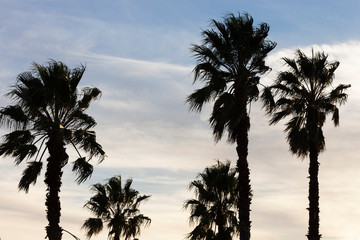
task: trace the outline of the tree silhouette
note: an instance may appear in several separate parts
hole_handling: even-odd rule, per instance
[[[116,176],[109,179],[105,185],[99,183],[92,186],[91,190],[94,192],[94,196],[83,206],[90,210],[95,216],[95,218],[89,218],[84,222],[83,227],[86,231],[89,239],[95,234],[97,234],[102,230],[105,223],[109,230],[108,239],[119,240],[121,235],[126,240],[127,240],[140,234],[140,230],[142,226],[150,225],[151,219],[144,215],[140,214],[139,205],[150,197],[149,195],[139,195],[139,192],[131,188],[132,179],[127,179],[123,187],[121,176]]]
[[[187,237],[191,240],[215,239],[228,240],[232,239],[232,235],[238,235],[239,231],[238,220],[236,212],[237,199],[236,182],[237,182],[235,169],[230,168],[230,162],[223,163],[217,160],[217,164],[207,168],[203,172],[198,174],[197,180],[192,181],[189,186],[189,190],[194,190],[196,198],[187,200],[184,205],[184,208],[189,209],[191,213],[189,219],[191,223],[197,224],[193,231],[189,233]]]
[[[319,167],[318,156],[325,148],[325,140],[322,129],[328,114],[332,114],[332,120],[335,126],[339,126],[339,112],[337,104],[341,105],[347,101],[347,95],[343,92],[351,86],[342,84],[335,87],[333,85],[334,73],[339,65],[339,61],[331,62],[328,61],[328,56],[321,52],[314,53],[312,49],[312,57],[307,57],[302,51],[296,50],[296,59],[282,58],[290,70],[280,72],[276,81],[273,85],[265,89],[262,96],[266,108],[271,117],[270,124],[274,124],[289,116],[293,117],[286,124],[287,141],[289,144],[291,152],[299,157],[304,157],[309,156],[310,163],[309,164],[309,227],[307,236],[309,240],[318,240],[322,237],[319,233],[319,190],[318,177]],[[275,101],[274,96],[278,98]]]
[[[187,101],[190,105],[190,110],[200,112],[205,103],[214,102],[213,109],[209,121],[212,128],[214,137],[216,142],[220,140],[225,132],[229,133],[227,139],[229,143],[237,143],[236,149],[238,157],[237,164],[237,170],[239,175],[238,182],[238,196],[239,198],[238,207],[240,222],[240,240],[250,240],[250,229],[251,225],[250,218],[251,191],[249,167],[247,158],[248,152],[248,133],[250,126],[250,120],[247,105],[253,101],[257,100],[259,94],[258,85],[260,81],[260,75],[265,73],[270,69],[265,64],[264,60],[267,54],[277,45],[273,42],[266,40],[269,30],[269,26],[262,22],[258,27],[254,28],[253,23],[253,18],[247,14],[237,16],[230,14],[224,18],[223,22],[212,20],[212,29],[202,31],[203,41],[201,45],[193,45],[192,49],[198,62],[194,69],[194,82],[199,81],[204,82],[205,86],[197,90],[187,97]]]
[[[97,156],[101,162],[104,158],[105,154],[101,146],[96,140],[95,132],[91,130],[96,124],[95,120],[85,113],[93,100],[98,99],[101,93],[98,88],[84,88],[79,94],[77,88],[85,70],[84,66],[70,70],[64,63],[51,60],[47,66],[33,63],[33,72],[25,72],[19,75],[16,83],[6,95],[15,103],[0,110],[0,126],[10,129],[10,133],[6,134],[0,146],[0,155],[13,157],[17,166],[26,159],[27,167],[23,172],[21,179],[18,185],[19,189],[28,192],[30,185],[35,184],[42,168],[45,155],[48,151],[47,165],[45,175],[45,183],[47,187],[46,202],[48,225],[46,229],[48,240],[60,240],[62,236],[62,229],[59,225],[61,213],[61,209],[59,193],[62,182],[62,169],[68,162],[69,157],[66,152],[65,145],[70,144],[78,151],[79,157],[73,164],[73,171],[77,176],[76,181],[80,184],[91,176],[94,167],[88,161]],[[77,148],[84,150],[88,154],[88,158],[81,156]]]

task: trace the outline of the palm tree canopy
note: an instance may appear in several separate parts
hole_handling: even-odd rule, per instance
[[[96,124],[95,120],[90,116],[86,112],[92,101],[98,99],[101,94],[100,90],[96,88],[84,88],[78,93],[78,85],[85,71],[85,67],[81,65],[80,67],[74,69],[70,69],[62,62],[52,60],[46,65],[40,65],[33,62],[33,72],[25,72],[19,75],[16,83],[6,95],[15,103],[0,110],[0,125],[11,130],[11,132],[3,137],[3,141],[0,146],[0,155],[13,157],[17,165],[21,163],[24,159],[30,160],[27,167],[24,171],[18,187],[23,190],[28,191],[30,184],[35,184],[42,167],[42,160],[47,148],[46,143],[50,136],[55,133],[60,133],[64,144],[70,144],[83,150],[89,154],[87,160],[79,154],[79,158],[74,163],[73,170],[77,175],[77,182],[81,183],[91,176],[93,170],[92,166],[88,161],[93,157],[98,157],[101,162],[104,158],[105,154],[101,146],[96,140],[95,132],[91,130]],[[63,162],[63,166],[67,164],[67,159]]]
[[[224,130],[228,130],[228,141],[234,142],[236,138],[236,134],[234,130],[239,123],[241,118],[246,117],[237,109],[242,106],[235,104],[241,99],[245,102],[245,106],[253,100],[257,100],[259,92],[258,87],[260,75],[266,73],[269,69],[264,60],[267,55],[277,45],[273,42],[265,39],[268,35],[269,27],[266,23],[262,23],[255,29],[253,25],[253,18],[247,14],[237,16],[230,14],[224,18],[223,22],[212,20],[212,29],[202,31],[203,41],[201,45],[193,45],[192,50],[198,62],[194,69],[194,82],[199,81],[204,82],[205,86],[197,90],[187,97],[187,101],[190,105],[190,110],[201,111],[204,104],[215,100],[215,102],[210,120],[216,142],[222,138]]]
[[[218,160],[216,165],[206,168],[203,172],[198,175],[198,179],[191,182],[189,186],[189,190],[194,190],[196,198],[185,201],[184,206],[185,209],[190,209],[190,215],[189,219],[190,223],[197,224],[193,231],[189,233],[187,237],[192,240],[209,239],[217,239],[217,237],[222,237],[227,236],[227,238],[238,234],[238,221],[235,209],[236,209],[237,200],[236,189],[236,173],[235,169],[230,168],[230,161],[223,163]],[[223,232],[221,236],[218,235],[221,228]]]
[[[348,96],[345,92],[351,85],[341,84],[335,87],[333,85],[334,73],[339,65],[338,61],[328,62],[328,56],[321,52],[314,53],[312,49],[312,57],[307,57],[302,51],[296,50],[296,59],[284,58],[285,64],[289,67],[289,71],[280,72],[277,79],[273,85],[265,89],[262,95],[264,105],[271,117],[270,123],[274,124],[291,115],[291,119],[286,123],[287,140],[289,143],[291,152],[303,157],[308,155],[311,143],[315,144],[318,152],[324,151],[325,143],[322,128],[325,122],[327,114],[331,114],[333,123],[336,127],[339,123],[339,110],[337,106],[346,102]],[[274,95],[278,97],[275,101]]]
[[[95,193],[84,206],[94,214],[96,218],[89,218],[84,222],[83,227],[87,233],[87,237],[91,238],[92,235],[97,234],[103,229],[105,223],[109,230],[109,238],[112,236],[122,236],[126,239],[140,235],[140,227],[149,225],[151,223],[151,219],[141,214],[139,208],[140,204],[148,199],[151,195],[139,195],[139,192],[131,188],[132,179],[127,179],[123,187],[121,176],[116,176],[109,179],[105,185],[99,183],[92,186],[91,190]]]

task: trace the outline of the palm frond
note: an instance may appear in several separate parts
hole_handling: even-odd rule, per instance
[[[273,113],[270,121],[270,125],[278,123],[278,122],[291,114],[291,110],[287,108],[286,109],[279,111]]]
[[[343,92],[352,86],[349,84],[339,84],[336,88],[331,91],[329,95],[328,101],[332,103],[339,103],[340,105],[346,102],[348,95]]]
[[[36,146],[32,144],[26,144],[18,146],[13,152],[11,156],[15,158],[15,164],[17,165],[21,163],[25,158],[30,158],[32,157],[36,154],[38,150]]]
[[[109,206],[109,198],[105,195],[99,193],[99,194],[94,195],[84,206],[98,217],[101,218],[107,218],[110,216],[110,212],[108,208]]]
[[[261,95],[261,99],[263,104],[263,109],[264,107],[267,113],[271,113],[274,109],[275,107],[275,102],[274,97],[271,90],[271,87],[264,87],[264,88]]]
[[[5,127],[11,130],[17,130],[24,129],[28,123],[28,116],[27,116],[19,105],[15,105],[13,106],[9,106],[1,109],[0,112],[0,125]]]
[[[277,85],[273,86],[275,88],[279,88],[284,91],[290,89],[286,87],[291,85],[298,86],[301,84],[297,75],[296,75],[292,72],[289,71],[279,72],[277,79]],[[292,65],[292,62],[291,63]]]
[[[37,149],[32,143],[34,139],[34,137],[32,134],[29,130],[17,130],[3,136],[4,140],[0,145],[0,155],[9,156],[11,156],[15,158],[15,164],[19,164],[27,157],[31,157],[36,153]]]
[[[333,121],[335,126],[338,126],[339,124],[339,110],[340,109],[336,108],[333,110],[332,121]]]
[[[75,144],[79,144],[80,148],[82,149],[90,155],[90,159],[95,156],[95,157],[99,157],[99,162],[103,161],[105,157],[105,153],[102,148],[102,147],[96,140],[96,136],[94,131],[88,131],[80,129],[81,130],[75,130],[74,135],[73,141]]]
[[[124,232],[123,233],[123,237],[124,235],[125,239],[130,239],[130,237],[135,237],[136,235],[140,235],[141,231],[141,226],[147,227],[148,226],[151,224],[151,219],[147,217],[142,214],[140,214],[133,217],[134,218],[129,218],[126,225],[127,225]]]
[[[71,75],[69,81],[70,79],[70,84],[69,82],[70,88],[72,93],[76,93],[78,85],[86,69],[87,68],[83,65],[82,65],[79,67],[75,68],[71,71]]]
[[[29,162],[27,168],[23,171],[21,179],[18,185],[19,190],[23,190],[27,193],[28,193],[30,185],[32,184],[35,185],[37,180],[37,177],[40,175],[42,167],[42,162],[32,161],[34,162]]]
[[[78,184],[80,184],[90,178],[93,172],[93,166],[89,163],[88,163],[84,157],[83,158],[79,158],[74,162],[72,170],[77,176],[76,180]]]
[[[78,105],[79,108],[82,109],[87,109],[92,101],[99,99],[101,96],[101,91],[97,88],[85,88],[82,90],[82,94],[83,96],[81,100],[79,100]]]
[[[85,229],[87,238],[89,239],[94,235],[96,235],[102,231],[103,227],[103,223],[102,219],[98,218],[88,218],[84,223],[82,226],[82,229]]]
[[[70,130],[79,129],[87,130],[95,126],[97,124],[96,123],[95,119],[84,112],[80,109],[76,108],[77,109],[74,109],[65,116],[64,115],[64,120],[62,121],[63,127]]]
[[[192,111],[200,112],[202,110],[204,103],[206,103],[213,99],[215,95],[215,93],[213,93],[211,87],[209,86],[205,86],[205,87],[198,89],[188,96],[186,100],[189,104],[189,109]]]

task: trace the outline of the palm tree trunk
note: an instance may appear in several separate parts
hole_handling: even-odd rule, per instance
[[[249,167],[247,158],[248,154],[248,132],[250,125],[249,118],[247,114],[247,108],[246,87],[243,83],[239,90],[236,94],[236,99],[238,100],[237,105],[241,115],[240,121],[236,129],[237,138],[236,139],[237,146],[236,149],[238,157],[237,163],[238,179],[238,206],[240,230],[240,240],[250,240],[250,230],[251,226],[250,215],[251,194],[250,175]]]
[[[58,225],[60,224],[61,208],[59,193],[60,192],[62,172],[61,169],[68,156],[65,151],[64,145],[60,133],[51,135],[49,140],[47,143],[48,150],[50,155],[48,159],[47,170],[45,176],[45,182],[47,186],[46,203],[47,211],[48,226],[46,227],[47,237],[51,240],[61,240],[62,236],[62,228]]]
[[[309,202],[309,221],[308,236],[307,234],[308,240],[320,240],[321,236],[319,233],[319,189],[318,174],[319,170],[318,153],[316,146],[310,146],[310,154],[309,175],[309,198],[308,196]]]
[[[116,232],[114,236],[113,240],[120,240],[120,234]]]
[[[250,240],[250,230],[251,226],[250,215],[251,193],[250,178],[250,173],[247,159],[248,151],[248,139],[247,124],[242,124],[240,131],[241,134],[238,138],[236,150],[238,155],[237,166],[237,170],[239,174],[238,179],[238,189],[239,199],[238,206],[240,226],[240,240]]]
[[[225,218],[222,213],[220,206],[217,212],[216,223],[216,224],[218,227],[218,234],[217,232],[218,239],[226,240],[229,238],[226,238],[225,233]]]

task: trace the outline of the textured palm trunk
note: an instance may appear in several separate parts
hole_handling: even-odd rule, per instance
[[[240,240],[249,240],[250,238],[251,221],[250,220],[251,189],[250,180],[250,174],[247,157],[248,155],[248,140],[249,118],[247,115],[247,107],[246,90],[245,86],[243,86],[237,94],[236,98],[239,102],[237,103],[241,114],[241,119],[236,129],[237,133],[237,137],[236,141],[237,145],[236,149],[238,157],[237,163],[238,179],[238,198],[239,196],[238,206],[240,230]]]
[[[228,238],[226,238],[225,233],[225,217],[222,215],[221,210],[222,209],[219,209],[217,215],[216,220],[216,224],[218,227],[218,234],[217,234],[219,239],[228,240]]]
[[[45,176],[45,182],[47,186],[46,203],[47,210],[46,210],[48,222],[48,226],[46,227],[47,237],[51,240],[61,240],[62,236],[62,229],[60,226],[61,207],[59,194],[61,185],[62,170],[61,170],[63,163],[67,160],[67,156],[61,136],[59,133],[55,133],[50,136],[49,142],[48,140],[47,145],[50,157],[48,159],[47,170]]]
[[[248,151],[248,141],[247,124],[242,124],[240,131],[240,135],[237,142],[237,148],[236,148],[238,156],[237,166],[237,170],[239,174],[238,179],[238,189],[239,199],[238,206],[240,226],[240,240],[250,240],[250,230],[251,226],[250,215],[251,193],[250,178],[250,173],[247,159]]]
[[[308,196],[309,202],[309,221],[308,234],[307,236],[309,240],[320,240],[321,236],[319,233],[319,186],[318,177],[319,167],[318,156],[318,152],[315,146],[311,146],[310,149],[310,153],[309,176],[309,198]]]
[[[119,233],[115,233],[113,240],[120,240],[120,234]]]

